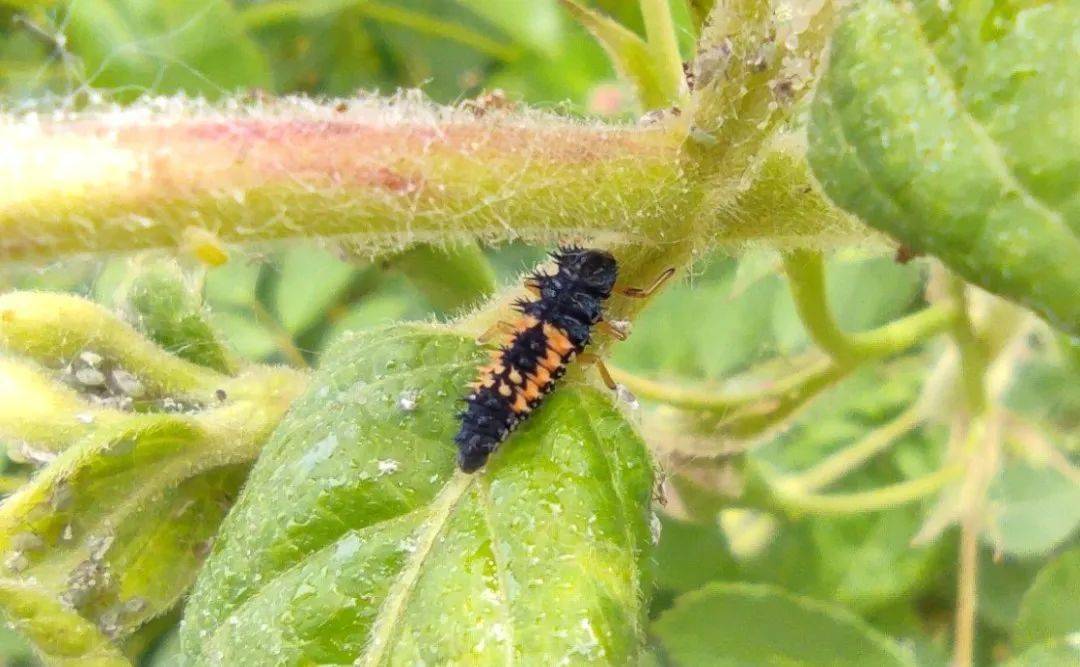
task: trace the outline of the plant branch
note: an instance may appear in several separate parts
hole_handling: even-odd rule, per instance
[[[115,363],[124,370],[137,376],[149,393],[208,402],[213,401],[216,390],[228,382],[229,378],[210,369],[185,361],[167,353],[148,341],[129,326],[98,305],[70,295],[41,292],[11,292],[0,297],[0,349],[29,357],[48,367],[59,368],[84,352],[93,352]]]
[[[823,361],[779,379],[758,391],[741,394],[724,394],[713,391],[691,388],[648,379],[609,365],[612,377],[639,397],[651,400],[682,409],[727,414],[739,409],[771,399],[777,399],[785,395],[802,393],[806,386],[817,382],[822,376],[831,374],[832,364]]]
[[[962,477],[964,470],[962,466],[948,466],[927,475],[869,491],[840,494],[822,494],[804,493],[782,488],[775,489],[780,502],[791,514],[850,514],[887,509],[923,499],[933,495],[950,482]]]
[[[26,443],[28,447],[41,448],[50,453],[59,452],[96,427],[114,423],[126,417],[122,412],[94,405],[84,400],[73,390],[62,385],[31,364],[9,358],[0,358],[0,439]]]
[[[824,265],[822,254],[814,250],[795,250],[783,255],[783,263],[796,309],[803,324],[811,338],[817,345],[840,363],[852,363],[861,356],[856,350],[854,343],[841,329],[832,315],[827,299]]]
[[[673,103],[686,95],[686,90],[681,56],[679,52],[677,37],[669,0],[639,0],[639,5],[646,31],[647,44],[651,59],[662,94]]]
[[[973,655],[976,613],[977,609],[978,551],[978,539],[982,524],[977,517],[968,515],[961,522],[958,576],[958,596],[955,617],[954,653],[951,664],[955,667],[970,667],[973,663]]]
[[[961,310],[955,306],[935,305],[871,331],[852,334],[845,333],[836,322],[828,305],[825,285],[824,266],[820,252],[812,250],[794,250],[784,255],[784,265],[797,311],[807,331],[816,344],[832,356],[838,363],[850,364],[891,355],[908,349],[928,335],[934,335],[954,325]]]
[[[951,274],[948,278],[948,287],[958,315],[952,322],[951,335],[959,351],[961,367],[960,373],[964,388],[968,412],[973,416],[983,412],[987,404],[987,397],[985,379],[988,362],[988,351],[976,332],[971,318],[965,283],[959,278]]]
[[[845,376],[856,365],[827,360],[815,364],[774,382],[760,391],[739,395],[724,395],[712,391],[687,388],[643,378],[617,368],[611,368],[613,377],[640,397],[687,410],[714,413],[744,420],[748,426],[760,419],[760,410],[750,410],[751,414],[735,415],[754,406],[772,405],[768,413],[788,413],[824,388]],[[952,306],[934,305],[916,313],[859,335],[860,361],[884,358],[911,349],[946,329],[954,317]]]
[[[310,365],[301,351],[296,345],[292,336],[282,325],[274,315],[270,313],[260,300],[254,299],[249,305],[256,321],[266,329],[273,339],[279,351],[293,368],[304,370],[310,369]]]
[[[898,439],[916,428],[922,420],[922,411],[919,403],[909,407],[888,423],[871,431],[852,445],[831,455],[807,470],[784,479],[777,483],[793,488],[809,492],[826,487],[857,469],[872,458],[888,449]]]
[[[306,237],[343,237],[367,255],[423,241],[446,243],[466,239],[547,241],[576,234],[605,235],[610,238],[661,238],[666,225],[688,212],[679,205],[693,184],[680,184],[676,156],[680,137],[664,126],[643,128],[584,123],[537,112],[478,114],[429,105],[404,97],[390,100],[369,99],[322,105],[304,100],[282,100],[241,110],[211,110],[180,100],[114,112],[78,115],[50,121],[0,116],[0,183],[0,260],[53,257],[76,252],[183,247],[194,229],[231,243]]]
[[[651,45],[634,32],[608,16],[582,4],[577,0],[559,0],[560,4],[580,23],[589,31],[605,51],[616,72],[632,86],[642,108],[646,110],[662,109],[674,103],[677,98],[675,93],[679,88],[672,88],[657,65]]]

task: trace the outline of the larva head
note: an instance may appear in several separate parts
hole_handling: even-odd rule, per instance
[[[569,278],[582,287],[606,297],[611,293],[617,277],[618,269],[617,262],[611,254],[605,251],[574,248],[562,248],[556,256],[561,273]]]

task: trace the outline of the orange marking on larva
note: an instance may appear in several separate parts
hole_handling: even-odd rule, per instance
[[[504,397],[508,397],[512,394],[512,390],[510,386],[506,384],[500,384],[498,391],[499,394]]]
[[[532,401],[538,399],[542,394],[541,388],[532,382],[528,382],[522,394],[528,401]]]
[[[560,328],[545,322],[543,326],[543,331],[546,337],[548,346],[556,351],[561,356],[567,354],[574,347],[565,334]]]
[[[522,384],[523,380],[522,374],[515,368],[512,368],[508,375],[508,379],[514,384],[518,385]]]
[[[562,356],[554,350],[549,348],[546,356],[538,361],[538,365],[553,373],[563,364]]]
[[[534,317],[530,315],[526,315],[518,320],[514,328],[515,332],[519,333],[538,325],[539,321]]]
[[[541,366],[537,366],[531,375],[525,377],[541,387],[546,386],[551,380],[551,375],[548,369]]]
[[[529,412],[531,409],[526,398],[520,392],[511,406],[511,410],[516,414],[521,414]]]

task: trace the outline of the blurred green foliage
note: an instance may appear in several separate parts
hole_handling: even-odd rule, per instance
[[[0,8],[0,105],[6,108],[80,106],[100,99],[123,102],[144,94],[249,95],[298,93],[330,96],[418,87],[434,100],[450,104],[499,87],[513,100],[572,113],[627,119],[636,113],[631,96],[594,40],[553,0],[269,0],[262,2],[214,0],[64,0],[28,9]],[[788,621],[854,643],[865,642],[899,661],[944,664],[956,589],[952,533],[926,546],[909,545],[930,508],[928,503],[849,517],[792,517],[726,510],[707,523],[663,517],[655,560],[657,662],[680,664],[739,636],[716,635],[712,644],[694,644],[713,629],[747,623],[739,613],[759,603],[756,632],[789,632]],[[323,349],[345,331],[444,316],[464,306],[429,292],[393,258],[354,258],[346,247],[297,245],[236,248],[226,265],[208,269],[185,263],[186,280],[201,285],[210,322],[240,359],[315,366]],[[1006,466],[990,491],[998,540],[983,544],[977,658],[983,664],[1021,654],[1017,664],[1065,664],[1077,654],[1059,639],[1075,626],[1077,523],[1076,483],[1032,462]],[[613,353],[616,365],[653,377],[712,384],[774,358],[805,353],[810,345],[772,252],[759,251],[737,259],[719,255],[702,260],[688,280],[664,293],[636,323],[633,337]],[[931,348],[850,376],[794,422],[750,453],[756,466],[796,473],[894,417],[918,398]],[[854,251],[836,254],[828,266],[828,294],[840,324],[851,331],[878,326],[923,306],[928,262],[895,263],[891,258]],[[1038,339],[1007,394],[1008,405],[1025,418],[1044,425],[1053,446],[1075,460],[1080,449],[1080,365],[1067,359],[1074,347]],[[10,266],[0,268],[0,287],[67,291],[112,304],[128,272],[130,257],[75,259],[44,267]],[[852,490],[913,479],[937,467],[946,447],[942,429],[924,426],[837,486]],[[487,251],[498,285],[510,285],[543,254],[543,249],[512,246]],[[694,8],[705,3],[672,0],[682,51],[689,55],[695,37]],[[636,2],[600,0],[588,3],[642,34]],[[10,665],[29,664],[29,654],[17,637],[0,630],[0,655]],[[814,664],[814,657],[787,653],[790,664]],[[21,469],[0,453],[0,474]],[[762,584],[763,588],[729,588],[717,582]],[[791,595],[807,596],[828,604],[811,606]]]

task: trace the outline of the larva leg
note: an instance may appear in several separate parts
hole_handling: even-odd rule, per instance
[[[482,344],[487,343],[492,341],[497,334],[510,334],[514,333],[515,329],[513,324],[505,321],[498,321],[482,333],[476,338],[477,342]]]
[[[651,285],[646,288],[628,287],[617,290],[625,296],[633,298],[648,298],[666,282],[675,272],[675,267],[669,267],[657,277]]]
[[[578,355],[578,362],[587,365],[595,365],[605,385],[612,391],[616,391],[618,386],[611,376],[609,371],[601,359],[595,355],[588,353]]]
[[[626,332],[607,321],[602,321],[596,324],[597,330],[607,334],[620,341],[624,341],[628,338]]]

